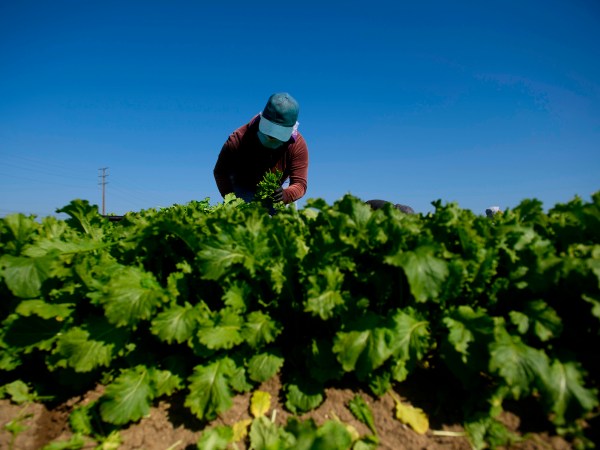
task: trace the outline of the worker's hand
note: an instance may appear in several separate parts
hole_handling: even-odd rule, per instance
[[[278,187],[274,192],[272,197],[274,202],[282,202],[283,200],[283,189],[282,187]]]

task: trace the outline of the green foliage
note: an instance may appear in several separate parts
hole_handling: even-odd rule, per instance
[[[348,406],[350,410],[357,419],[366,425],[376,435],[377,433],[372,412],[370,408],[362,396],[357,394],[349,401]]]
[[[11,215],[0,220],[0,372],[6,383],[1,392],[15,401],[49,394],[59,400],[101,382],[107,389],[94,408],[73,416],[80,434],[88,435],[93,428],[87,416],[116,428],[141,419],[159,397],[179,392],[185,396],[185,405],[199,420],[209,420],[230,407],[235,392],[247,392],[279,372],[284,385],[286,408],[297,414],[321,405],[325,387],[345,378],[380,396],[396,384],[421,375],[445,380],[436,384],[441,399],[458,391],[474,447],[509,441],[496,418],[508,402],[537,401],[542,414],[564,435],[583,439],[585,420],[598,413],[599,362],[596,353],[600,338],[600,199],[599,192],[587,203],[578,198],[545,211],[537,200],[529,200],[490,219],[441,201],[433,202],[435,213],[407,215],[390,207],[375,211],[349,194],[330,206],[321,199],[308,200],[305,209],[283,208],[275,215],[228,195],[222,204],[211,206],[208,200],[127,214],[120,222],[109,222],[88,202],[77,200],[61,209],[68,220]],[[264,420],[253,422],[250,433],[256,448],[278,447],[331,448],[329,433],[347,442],[336,423],[319,428],[299,421],[280,428]],[[260,201],[268,202],[282,175],[269,172],[261,185]],[[216,449],[230,437],[223,428],[203,437]],[[368,425],[368,415],[355,399],[351,406]],[[364,437],[355,448],[372,448],[375,444]]]
[[[248,362],[248,368],[249,376],[252,380],[260,383],[266,381],[274,376],[282,366],[284,362],[284,358],[275,354],[267,353],[261,353],[250,358]]]
[[[388,263],[402,268],[408,279],[411,292],[417,302],[425,302],[438,299],[443,284],[449,274],[448,265],[444,260],[435,256],[440,251],[427,246],[420,246],[415,251],[407,250],[403,250],[393,255],[387,256],[384,260]]]
[[[234,361],[229,358],[223,358],[207,366],[198,366],[194,368],[194,373],[190,378],[189,393],[186,399],[185,404],[200,420],[206,419],[211,420],[215,418],[218,413],[227,410],[232,404],[232,393],[230,387],[230,379],[234,376],[236,367]]]
[[[300,413],[310,411],[316,408],[323,402],[324,396],[323,389],[320,384],[300,379],[295,379],[295,380],[288,382],[285,388],[287,397],[286,406],[292,413]]]
[[[54,441],[44,446],[41,450],[78,450],[83,448],[86,444],[85,438],[80,434],[73,434],[69,439],[61,441]]]
[[[113,272],[106,277],[100,290],[91,295],[93,303],[104,306],[106,318],[117,327],[135,327],[139,321],[151,319],[162,303],[167,301],[166,294],[153,275],[140,268],[131,266],[125,266]]]
[[[465,427],[471,442],[473,449],[480,450],[490,448],[494,449],[498,447],[503,447],[510,446],[519,440],[517,436],[511,432],[501,423],[492,417],[484,415],[480,415],[470,420],[465,423]]]
[[[197,448],[200,450],[226,450],[233,438],[233,430],[228,426],[217,426],[219,427],[212,428],[203,432],[201,437],[197,443]]]
[[[100,407],[100,411],[103,419],[107,422],[119,425],[127,423],[131,421],[137,421],[148,414],[153,394],[150,383],[150,375],[145,368],[138,366],[136,368],[124,371],[116,378],[114,382],[108,385]]]
[[[332,420],[327,421],[319,427],[312,420],[300,421],[292,417],[284,427],[277,425],[262,415],[252,421],[249,436],[250,448],[256,450],[308,450],[312,449],[333,450],[349,450],[353,443],[352,438],[343,424],[338,421]]]
[[[268,171],[266,172],[263,177],[258,183],[255,198],[258,201],[264,201],[273,202],[272,196],[275,190],[281,187],[282,180],[281,180],[283,173],[278,170],[272,171],[274,172]]]
[[[7,254],[2,256],[0,260],[0,266],[4,268],[4,276],[7,286],[16,297],[25,298],[33,298],[39,296],[42,284],[49,276],[51,269],[52,261],[52,257],[44,257],[36,258],[12,256]]]
[[[25,383],[21,380],[17,380],[6,384],[0,388],[0,398],[9,397],[11,401],[17,404],[21,404],[31,402],[37,400],[38,396],[34,392],[30,392],[30,387]]]

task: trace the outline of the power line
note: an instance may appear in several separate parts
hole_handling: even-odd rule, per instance
[[[108,175],[106,172],[108,169],[108,167],[104,167],[97,170],[102,170],[102,174],[98,176],[103,180],[99,183],[102,187],[102,215],[105,215],[105,185],[109,183],[105,180]]]
[[[151,198],[147,196],[140,196],[138,192],[120,188],[113,186],[111,189],[111,194],[116,196],[127,201],[133,205],[140,203],[147,203],[151,202]]]
[[[83,189],[89,189],[89,186],[75,185],[62,183],[49,180],[45,180],[38,178],[31,178],[26,176],[16,175],[13,173],[6,173],[0,172],[0,175],[4,177],[16,179],[19,181],[27,181],[36,183],[44,185],[61,186],[65,187]],[[14,183],[8,183],[12,185]]]
[[[4,167],[9,170],[14,169],[18,172],[35,175],[38,174],[45,175],[51,177],[56,177],[63,178],[67,177],[72,180],[77,180],[82,181],[85,180],[81,177],[74,176],[74,172],[66,172],[60,173],[60,171],[55,171],[51,168],[46,167],[45,169],[30,165],[25,166],[21,164],[12,162],[2,161],[0,163],[0,167]]]
[[[7,165],[24,171],[41,173],[42,174],[61,177],[67,177],[72,180],[75,179],[84,180],[81,174],[87,170],[88,163],[84,166],[80,165],[67,164],[61,163],[63,161],[49,160],[44,160],[23,156],[9,154],[0,161],[0,165]]]

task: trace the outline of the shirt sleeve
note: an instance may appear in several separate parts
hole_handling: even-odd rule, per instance
[[[224,198],[226,194],[234,192],[231,178],[231,173],[233,169],[233,160],[237,139],[235,133],[232,133],[223,146],[220,152],[216,163],[213,172],[217,187],[220,193]]]
[[[294,202],[301,198],[305,195],[307,188],[307,183],[309,160],[308,149],[305,141],[303,137],[299,136],[298,141],[294,144],[294,148],[290,160],[289,172],[290,184],[283,192],[283,203],[288,204]]]

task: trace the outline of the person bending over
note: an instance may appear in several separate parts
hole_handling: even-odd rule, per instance
[[[262,180],[266,172],[281,171],[280,185],[273,194],[273,201],[288,204],[296,201],[306,194],[309,159],[307,144],[298,129],[299,104],[290,94],[284,92],[271,94],[262,112],[253,117],[249,122],[233,131],[221,149],[213,172],[218,189],[222,196],[232,193],[248,202],[254,201],[258,183]],[[289,184],[284,190],[283,183],[289,179]]]

